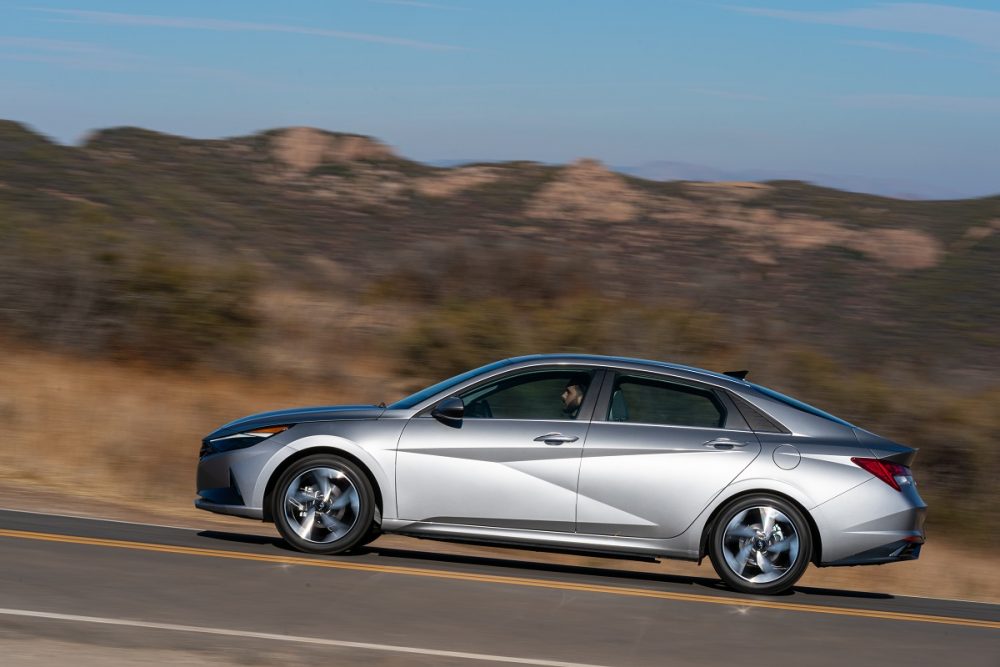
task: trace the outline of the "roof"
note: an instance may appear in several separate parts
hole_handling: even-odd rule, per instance
[[[516,363],[536,361],[549,362],[578,362],[604,364],[619,364],[645,366],[660,370],[679,371],[696,377],[700,376],[728,384],[744,386],[748,384],[745,380],[700,368],[660,361],[628,357],[567,353],[556,353],[552,354],[538,354],[515,357],[508,359],[512,364]]]

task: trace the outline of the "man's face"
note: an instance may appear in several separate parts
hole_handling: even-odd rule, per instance
[[[581,386],[577,384],[568,384],[561,395],[564,407],[564,411],[568,413],[577,409],[582,402],[584,394]]]

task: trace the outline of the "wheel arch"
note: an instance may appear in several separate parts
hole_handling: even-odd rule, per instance
[[[767,488],[752,489],[742,490],[727,497],[716,505],[703,527],[699,542],[698,559],[699,565],[707,554],[708,540],[722,511],[731,504],[745,497],[756,495],[769,495],[777,497],[793,505],[803,514],[808,524],[814,547],[811,556],[811,562],[818,566],[822,559],[822,544],[820,532],[814,518],[801,502],[789,494]]]
[[[367,478],[372,487],[376,502],[376,520],[379,524],[383,515],[383,497],[382,490],[375,475],[368,464],[352,453],[343,449],[332,446],[325,445],[311,447],[299,450],[285,458],[271,473],[266,483],[263,498],[263,522],[273,522],[273,517],[271,509],[273,492],[277,481],[286,470],[297,462],[307,457],[322,454],[329,454],[341,457],[355,464]]]

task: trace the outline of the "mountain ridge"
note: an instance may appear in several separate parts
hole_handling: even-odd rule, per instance
[[[361,298],[372,285],[403,300],[468,299],[515,293],[582,294],[647,303],[669,302],[716,313],[745,336],[758,321],[765,328],[833,349],[840,358],[862,365],[886,348],[913,361],[937,353],[936,365],[987,368],[997,359],[1000,306],[988,285],[1000,283],[1000,196],[954,201],[912,201],[845,192],[795,181],[747,182],[657,182],[618,173],[593,159],[552,166],[526,160],[439,168],[402,157],[378,139],[311,128],[282,128],[226,139],[191,139],[133,127],[94,131],[80,146],[61,146],[20,123],[0,121],[0,217],[8,291],[24,282],[45,253],[69,252],[61,246],[107,236],[108,249],[92,248],[91,263],[105,251],[127,258],[154,249],[200,265],[241,264],[270,281],[323,286],[331,261],[341,276],[365,276],[363,281],[344,280],[333,288]],[[520,269],[533,276],[532,284],[519,283],[497,260],[520,266],[530,256],[537,265]],[[33,281],[27,293],[44,287]]]

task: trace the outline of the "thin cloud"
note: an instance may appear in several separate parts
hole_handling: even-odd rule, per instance
[[[741,101],[746,101],[763,102],[768,101],[768,97],[754,94],[735,91],[707,88],[690,88],[689,91],[697,94],[716,97],[726,99]]]
[[[35,51],[74,53],[107,54],[117,53],[100,45],[90,43],[27,37],[20,37],[0,36],[0,47],[7,48],[14,48]]]
[[[368,0],[370,3],[381,4],[398,5],[426,9],[454,11],[467,11],[465,7],[450,6],[424,2],[416,0]]]
[[[294,34],[365,42],[428,50],[446,51],[465,50],[461,47],[379,35],[282,24],[245,22],[229,20],[130,14],[110,12],[45,8],[32,8],[36,11],[66,17],[73,21],[106,25],[153,27],[177,29],[220,31],[225,32],[250,32]]]
[[[196,67],[180,66],[155,60],[139,54],[109,48],[103,45],[94,43],[36,38],[4,36],[0,35],[0,60],[35,63],[65,67],[69,69],[105,71],[131,71],[216,79],[259,84],[260,80],[237,71],[200,66]]]
[[[1000,11],[973,9],[926,3],[882,3],[873,7],[827,11],[789,10],[730,6],[731,10],[747,14],[800,22],[831,25],[873,30],[919,34],[951,38],[994,50],[1000,50]]]
[[[839,43],[847,45],[898,53],[919,54],[929,54],[930,52],[925,49],[920,48],[898,43],[872,40],[844,40]]]
[[[0,36],[0,59],[11,61],[31,62],[64,66],[76,69],[103,70],[125,70],[134,68],[138,57],[122,51],[114,50],[98,44],[83,42],[27,37]]]
[[[988,113],[1000,112],[1000,97],[977,97],[891,93],[885,94],[864,94],[848,95],[837,97],[836,101],[844,106],[862,108],[937,110],[937,111]]]

